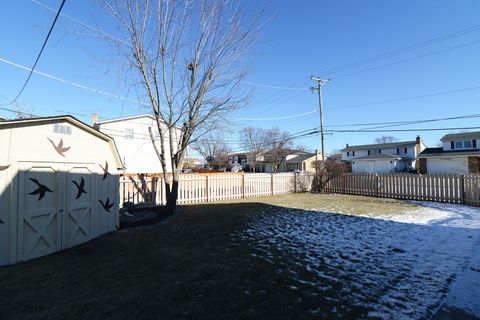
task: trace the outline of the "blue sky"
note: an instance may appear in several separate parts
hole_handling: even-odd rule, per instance
[[[325,129],[343,129],[333,125],[431,119],[479,113],[480,88],[453,93],[387,103],[371,104],[377,102],[400,99],[480,86],[480,29],[471,32],[342,72],[330,73],[326,71],[442,36],[480,24],[480,2],[475,0],[375,1],[299,1],[273,0],[269,9],[275,12],[275,18],[264,28],[262,38],[247,59],[252,68],[247,81],[261,86],[244,85],[255,90],[252,103],[245,109],[231,115],[232,119],[282,117],[310,112],[318,108],[318,97],[307,89],[314,84],[308,77],[316,75],[333,80],[324,87]],[[38,65],[37,70],[72,82],[120,96],[129,96],[121,67],[113,50],[97,35],[65,17],[61,17]],[[40,115],[49,115],[71,113],[89,124],[91,112],[95,112],[103,118],[110,118],[143,113],[139,106],[35,74],[19,101],[18,107],[25,111]],[[56,0],[21,0],[5,2],[0,13],[0,59],[31,67],[55,14],[38,3],[57,8],[61,3]],[[326,151],[342,148],[346,144],[365,144],[382,134],[393,135],[402,140],[412,140],[419,133],[429,146],[434,146],[446,131],[423,132],[334,133],[326,136]],[[93,27],[116,34],[111,18],[99,7],[96,1],[66,1],[63,13]],[[294,133],[318,127],[319,122],[318,112],[301,117],[263,121],[234,120],[233,131],[249,125],[268,128],[273,126]],[[16,95],[27,75],[26,71],[0,61],[0,103],[10,99]],[[397,129],[480,126],[478,118],[402,126]],[[315,136],[295,141],[311,150],[320,148],[320,137]],[[304,90],[292,90],[269,88],[263,86],[300,88]],[[13,117],[13,113],[0,109],[0,116]],[[237,140],[234,136],[226,140]]]

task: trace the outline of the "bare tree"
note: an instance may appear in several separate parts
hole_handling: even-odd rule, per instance
[[[312,186],[312,190],[318,192],[323,192],[329,181],[336,177],[343,175],[350,172],[350,168],[347,163],[335,161],[328,160],[326,161],[314,161],[313,165],[315,169],[315,175]]]
[[[222,135],[218,132],[211,132],[196,141],[193,145],[193,149],[197,151],[205,160],[210,166],[226,167],[228,163],[228,156],[230,152],[230,148],[228,146],[225,142]]]
[[[287,131],[281,131],[278,127],[274,127],[265,131],[265,149],[267,150],[265,154],[265,160],[272,164],[274,173],[277,173],[281,165],[287,156],[295,151],[293,145],[290,133]]]
[[[391,143],[399,141],[399,139],[393,136],[381,135],[383,136],[378,137],[374,139],[374,143],[378,144]]]
[[[257,158],[265,152],[267,146],[266,139],[266,130],[258,127],[245,127],[240,133],[240,142],[242,146],[247,152],[251,159],[250,160],[249,164],[253,169],[254,173],[256,169]]]
[[[116,18],[123,42],[115,41],[116,46],[127,62],[127,74],[138,91],[146,100],[146,104],[156,118],[156,128],[149,128],[150,137],[161,165],[166,184],[167,206],[171,211],[175,209],[178,196],[179,177],[186,149],[194,141],[212,129],[216,123],[224,122],[225,115],[244,104],[246,95],[238,87],[247,70],[241,65],[241,59],[252,47],[258,36],[261,25],[259,21],[263,11],[252,17],[247,16],[244,9],[237,1],[223,0],[103,0],[108,10]],[[155,130],[160,136],[160,145],[155,144]],[[167,168],[167,157],[171,158],[171,168]]]

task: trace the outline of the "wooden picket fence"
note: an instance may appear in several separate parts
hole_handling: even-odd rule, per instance
[[[480,206],[480,175],[431,175],[409,174],[371,174],[362,173],[358,174],[349,174],[336,177],[329,181],[325,189],[326,192],[380,197],[402,199],[434,201],[439,202],[459,203]]]
[[[264,173],[252,174],[242,174],[182,174],[180,178],[178,204],[182,204],[217,201],[224,200],[299,192],[308,191],[310,188],[314,177],[307,174],[293,173],[286,173],[268,174]],[[143,203],[156,204],[166,204],[165,184],[162,177],[122,176],[120,179],[120,204],[127,202],[131,202],[137,204]]]

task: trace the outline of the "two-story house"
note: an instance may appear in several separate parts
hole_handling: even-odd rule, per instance
[[[427,147],[418,135],[416,140],[399,142],[376,144],[349,146],[341,150],[342,154],[342,161],[347,161],[352,163],[352,173],[359,173],[361,172],[370,173],[409,172],[417,170],[416,157]]]
[[[420,173],[429,174],[457,174],[480,173],[480,132],[466,132],[455,134],[447,134],[440,139],[442,143],[442,147],[425,149],[418,157],[419,161]]]
[[[156,120],[154,116],[147,114],[113,119],[102,121],[96,121],[95,116],[92,116],[92,120],[96,129],[110,136],[114,139],[125,168],[125,173],[135,174],[152,173],[163,173],[162,168],[153,146],[148,129],[148,127],[152,127],[157,143],[158,149],[161,150],[160,145],[160,136],[157,129]],[[164,139],[166,143],[166,160],[169,173],[171,169],[171,161],[169,143],[169,135],[166,125],[161,126],[164,133]],[[181,132],[181,128],[176,128],[174,138],[173,136],[174,148],[178,143]]]

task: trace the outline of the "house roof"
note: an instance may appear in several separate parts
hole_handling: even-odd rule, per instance
[[[354,161],[371,160],[390,160],[409,159],[410,161],[410,158],[405,157],[401,157],[397,155],[383,154],[372,154],[374,155],[370,155],[362,157],[354,158],[350,160]]]
[[[313,153],[304,153],[306,154],[301,154],[296,157],[293,158],[285,161],[287,163],[300,163],[309,159],[315,156],[317,154]]]
[[[155,117],[149,114],[140,114],[142,115],[137,115],[119,118],[108,119],[106,120],[96,122],[96,124],[100,124],[99,125],[108,123],[117,122],[123,121],[136,119],[143,118],[150,118],[151,120],[155,120]]]
[[[106,124],[117,122],[126,121],[131,120],[144,118],[148,118],[153,121],[156,121],[156,119],[153,115],[149,114],[140,114],[142,115],[137,115],[120,118],[109,119],[101,121],[96,122],[95,125],[96,126],[100,126]],[[176,125],[175,126],[176,128],[181,129],[182,129],[180,126]]]
[[[109,143],[110,146],[115,156],[117,163],[117,168],[124,168],[117,149],[114,139],[108,135],[99,131],[94,129],[94,128],[70,115],[58,115],[60,116],[41,117],[29,118],[25,118],[10,120],[0,121],[0,130],[13,128],[25,126],[30,126],[63,122],[67,122],[86,131],[91,134]]]
[[[415,146],[418,142],[415,140],[411,141],[395,142],[391,143],[373,144],[364,145],[350,146],[349,146],[341,150],[342,151],[365,150],[372,149],[377,149],[398,148],[411,146]]]
[[[452,134],[448,134],[444,136],[439,140],[443,141],[446,140],[451,140],[467,138],[480,138],[480,131],[475,131],[477,132],[468,132]]]
[[[479,149],[457,150],[445,150],[441,147],[437,148],[426,148],[423,152],[418,155],[418,158],[424,158],[440,156],[480,156],[480,151]]]
[[[331,155],[326,158],[328,158],[334,160],[338,160],[338,161],[342,159],[342,155],[341,153],[338,153]]]

